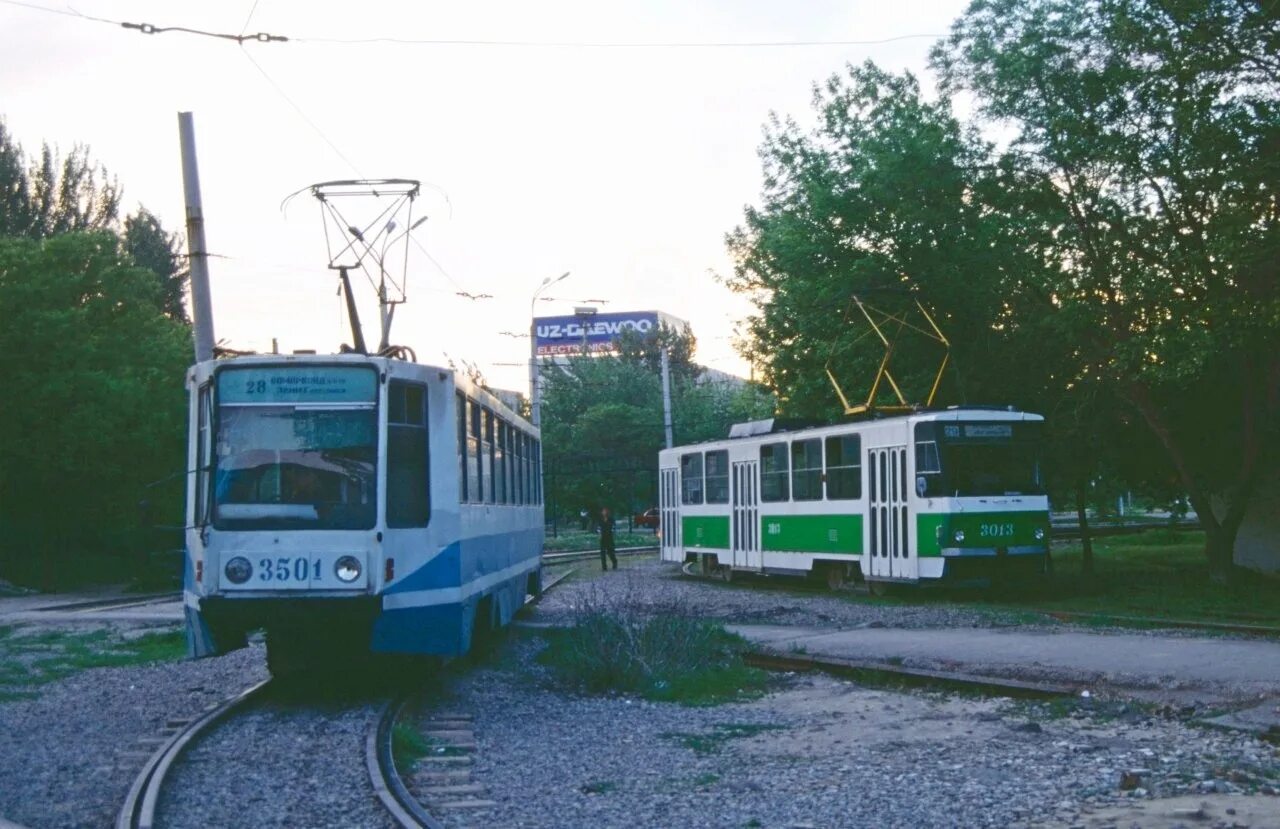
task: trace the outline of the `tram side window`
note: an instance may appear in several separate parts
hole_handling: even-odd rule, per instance
[[[506,458],[504,465],[505,496],[504,503],[513,504],[517,503],[515,481],[515,468],[516,461],[513,440],[515,431],[509,423],[503,422],[503,447]]]
[[[523,479],[523,470],[524,460],[522,434],[517,428],[511,427],[509,434],[509,450],[511,454],[511,503],[521,506],[524,502]]]
[[[465,397],[459,393],[456,397],[456,429],[459,484],[459,497],[460,501],[466,501],[468,497],[467,431],[467,413]]]
[[[798,441],[791,443],[792,459],[792,496],[795,501],[818,500],[822,499],[822,464],[821,441],[817,438]]]
[[[826,456],[826,496],[831,500],[858,499],[862,494],[860,435],[853,434],[828,437],[825,442]]]
[[[782,443],[761,445],[760,451],[761,490],[760,495],[761,500],[767,502],[787,501],[789,497],[789,469],[787,443]]]
[[[494,451],[494,421],[493,414],[487,409],[481,409],[482,428],[481,445],[481,476],[484,483],[483,500],[490,504],[495,502]]]
[[[924,482],[923,490],[920,494],[930,496],[941,494],[943,486],[941,456],[937,440],[916,440],[915,447],[915,463],[917,480]],[[917,438],[928,436],[932,437],[934,433],[930,429],[926,435],[920,426],[933,424],[919,424],[917,428]]]
[[[428,451],[426,405],[427,397],[426,386],[393,380],[388,385],[387,504],[387,526],[396,528],[425,526],[429,521]]]
[[[533,503],[538,504],[543,504],[542,470],[540,444],[540,440],[531,440],[530,447],[531,456],[532,461],[531,466],[533,494]]]
[[[481,426],[481,409],[475,401],[468,400],[468,420],[469,424],[467,444],[467,472],[468,480],[467,501],[475,503],[482,501],[483,489],[483,482],[481,478],[481,448],[480,444]]]
[[[198,410],[195,511],[194,522],[195,526],[203,526],[210,522],[211,489],[210,485],[211,473],[211,450],[212,392],[212,383],[207,383],[199,388],[197,406]]]
[[[702,504],[704,499],[703,458],[701,453],[692,453],[681,456],[682,504]]]
[[[506,450],[507,424],[495,416],[493,439],[495,496],[493,500],[501,505],[507,502],[507,473],[506,468],[508,460]]]
[[[707,451],[705,459],[706,502],[710,504],[719,504],[728,503],[729,497],[729,475],[728,454],[727,450]]]

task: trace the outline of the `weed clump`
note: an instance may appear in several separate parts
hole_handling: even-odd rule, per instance
[[[760,695],[768,681],[765,672],[747,666],[742,659],[748,643],[716,622],[696,618],[675,607],[644,603],[627,591],[620,594],[593,588],[575,610],[572,626],[549,635],[549,644],[539,659],[563,685],[591,693],[632,694],[655,701],[672,701],[693,705],[706,705]]]

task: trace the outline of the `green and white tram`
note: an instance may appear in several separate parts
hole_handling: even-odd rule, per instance
[[[661,557],[666,561],[699,564],[703,571],[731,578],[735,572],[819,575],[834,587],[850,579],[864,579],[875,589],[892,583],[973,582],[1013,572],[1042,572],[1048,556],[1049,512],[1038,459],[1043,421],[1040,415],[1000,409],[954,408],[836,425],[789,430],[779,421],[767,420],[733,426],[729,439],[663,450],[660,454]]]

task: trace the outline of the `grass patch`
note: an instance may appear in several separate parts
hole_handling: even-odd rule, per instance
[[[661,734],[664,738],[674,740],[697,754],[706,755],[719,753],[727,741],[733,739],[754,736],[768,731],[781,730],[784,726],[747,723],[722,723],[714,725],[712,731],[699,733],[671,732]]]
[[[1002,612],[1015,620],[1029,621],[1031,609],[1096,614],[1095,624],[1150,626],[1111,618],[1129,616],[1159,620],[1243,624],[1280,627],[1280,579],[1252,575],[1228,586],[1211,582],[1203,550],[1204,537],[1202,532],[1177,532],[1160,527],[1133,536],[1115,536],[1093,539],[1094,576],[1083,576],[1082,545],[1078,540],[1053,545],[1053,576],[1018,580],[981,590],[946,589],[913,591],[899,595],[898,601],[911,604],[949,603]]]
[[[617,789],[617,783],[610,781],[593,781],[583,785],[580,789],[581,793],[593,795],[604,794]]]
[[[392,735],[392,754],[394,763],[398,771],[402,774],[407,774],[413,771],[419,760],[432,752],[433,748],[433,741],[412,727],[402,723],[397,723],[393,726]]]
[[[185,633],[180,630],[149,633],[133,638],[124,638],[105,630],[82,633],[59,631],[47,631],[28,636],[14,635],[11,630],[0,636],[0,700],[29,697],[34,688],[92,668],[137,665],[183,659],[186,654]]]
[[[548,646],[538,657],[563,686],[592,693],[612,692],[634,694],[650,700],[678,702],[691,705],[705,705],[758,696],[769,681],[766,672],[746,666],[742,656],[749,643],[724,629],[722,624],[695,618],[681,607],[646,605],[642,595],[629,593],[630,586],[592,586],[583,595],[571,627],[548,634]]]

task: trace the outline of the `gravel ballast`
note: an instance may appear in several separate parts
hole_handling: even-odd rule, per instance
[[[1247,735],[1206,729],[1171,711],[1104,699],[1057,705],[870,687],[818,674],[784,676],[763,699],[697,709],[618,696],[586,696],[559,689],[535,659],[544,641],[537,629],[512,634],[499,658],[449,668],[449,695],[426,708],[468,717],[477,746],[470,758],[473,806],[442,814],[451,826],[534,827],[607,827],[1110,826],[1129,828],[1135,820],[1104,817],[1111,806],[1140,807],[1151,817],[1167,795],[1213,804],[1187,826],[1280,826],[1276,747]],[[135,775],[160,740],[167,721],[196,714],[266,676],[263,648],[258,645],[216,659],[93,670],[34,689],[39,697],[0,702],[0,817],[32,827],[110,826]],[[363,777],[362,740],[373,710],[368,705],[275,702],[260,706],[193,750],[168,802],[162,804],[163,826],[388,826]],[[536,625],[570,623],[584,606],[616,600],[657,612],[696,612],[728,623],[929,628],[1001,627],[1017,620],[961,609],[849,601],[845,595],[731,587],[680,578],[673,566],[633,558],[619,571],[570,582],[548,593],[529,620]],[[234,782],[219,770],[226,759],[238,759]],[[1137,821],[1141,827],[1176,825]]]

